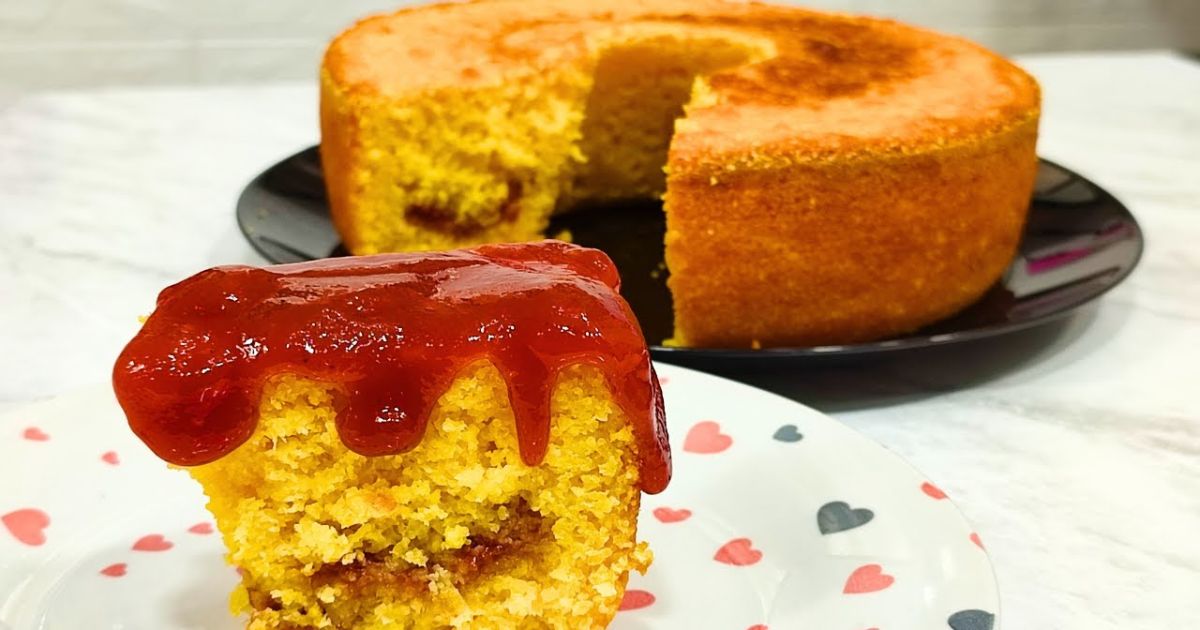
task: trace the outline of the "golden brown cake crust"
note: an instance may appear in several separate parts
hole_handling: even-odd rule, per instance
[[[1039,93],[1036,82],[1015,65],[969,41],[886,20],[763,4],[704,0],[489,0],[415,8],[368,18],[341,34],[329,47],[323,66],[331,83],[356,93],[392,95],[505,81],[585,54],[591,44],[630,24],[658,24],[678,29],[716,28],[769,40],[776,49],[768,59],[710,75],[713,102],[691,105],[672,145],[672,164],[726,164],[732,153],[748,161],[836,158],[883,151],[919,152],[993,133],[1038,115]]]
[[[635,33],[673,33],[744,41],[764,52],[752,61],[706,74],[676,124],[667,160],[667,263],[676,316],[676,342],[695,347],[850,343],[902,333],[943,318],[977,299],[1000,276],[1017,247],[1033,183],[1040,94],[1036,81],[1017,66],[972,42],[890,21],[757,3],[708,0],[485,0],[415,8],[363,20],[332,42],[323,65],[322,151],[334,217],[352,252],[358,250],[361,219],[352,201],[356,140],[355,99],[410,98],[521,81],[594,55],[610,42],[628,41]]]
[[[949,316],[977,300],[1011,262],[1023,226],[1035,175],[1036,121],[1031,120],[981,144],[964,143],[938,152],[869,160],[815,162],[809,165],[733,172],[716,181],[694,174],[672,175],[669,187],[673,212],[668,213],[667,257],[676,316],[676,334],[684,330],[683,344],[744,348],[748,339],[764,346],[804,346],[860,342],[901,334]],[[708,234],[739,234],[738,238],[696,238]]]

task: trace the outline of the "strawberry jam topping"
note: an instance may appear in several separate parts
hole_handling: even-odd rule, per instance
[[[600,251],[550,240],[538,243],[497,245],[447,252],[349,257],[270,267],[228,266],[209,269],[163,290],[152,315],[122,352],[114,369],[114,389],[134,432],[162,459],[184,467],[212,462],[235,449],[255,432],[262,387],[268,377],[285,373],[337,384],[343,395],[336,422],[341,441],[351,450],[368,457],[403,453],[420,443],[434,405],[465,366],[488,359],[506,379],[523,461],[536,466],[545,455],[550,434],[550,396],[559,370],[582,362],[599,368],[637,437],[641,489],[654,494],[666,488],[671,468],[661,393],[641,331],[628,305],[618,294],[619,278],[612,262]]]

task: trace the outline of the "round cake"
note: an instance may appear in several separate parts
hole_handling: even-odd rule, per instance
[[[979,298],[1002,275],[1018,244],[1035,176],[1039,89],[1034,79],[1007,60],[971,42],[889,21],[770,5],[712,0],[490,0],[418,7],[362,20],[336,38],[327,51],[321,71],[321,156],[334,222],[352,253],[444,249],[480,243],[541,239],[551,216],[587,201],[663,196],[667,223],[665,257],[675,314],[674,343],[691,346],[750,347],[852,343],[900,334],[948,316]]]

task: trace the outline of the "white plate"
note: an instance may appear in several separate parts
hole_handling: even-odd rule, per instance
[[[895,455],[820,413],[773,394],[695,371],[660,364],[675,458],[675,477],[666,493],[644,498],[639,531],[655,550],[656,560],[647,576],[634,576],[612,630],[678,629],[933,630],[989,630],[997,626],[997,589],[987,555],[962,516],[937,488]],[[125,630],[234,629],[243,625],[227,613],[227,595],[238,578],[225,563],[199,488],[184,472],[171,471],[131,435],[110,391],[100,389],[40,404],[0,419],[0,628],[15,630],[121,629]]]

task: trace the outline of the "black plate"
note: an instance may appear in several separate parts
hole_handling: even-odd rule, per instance
[[[612,257],[622,274],[624,295],[639,318],[655,359],[709,369],[801,364],[838,357],[846,358],[967,341],[1016,331],[1054,320],[1101,295],[1124,279],[1138,263],[1143,249],[1143,233],[1131,213],[1113,196],[1078,174],[1042,159],[1028,220],[1019,251],[1003,278],[976,303],[952,317],[905,336],[877,342],[850,345],[742,350],[656,346],[672,332],[671,300],[665,284],[666,274],[656,271],[662,261],[665,221],[659,201],[632,201],[585,208],[554,218],[548,234],[569,228],[576,243],[600,248]],[[252,246],[270,261],[284,264],[346,254],[330,221],[317,149],[313,147],[287,158],[259,175],[245,188],[236,207],[240,227]]]

